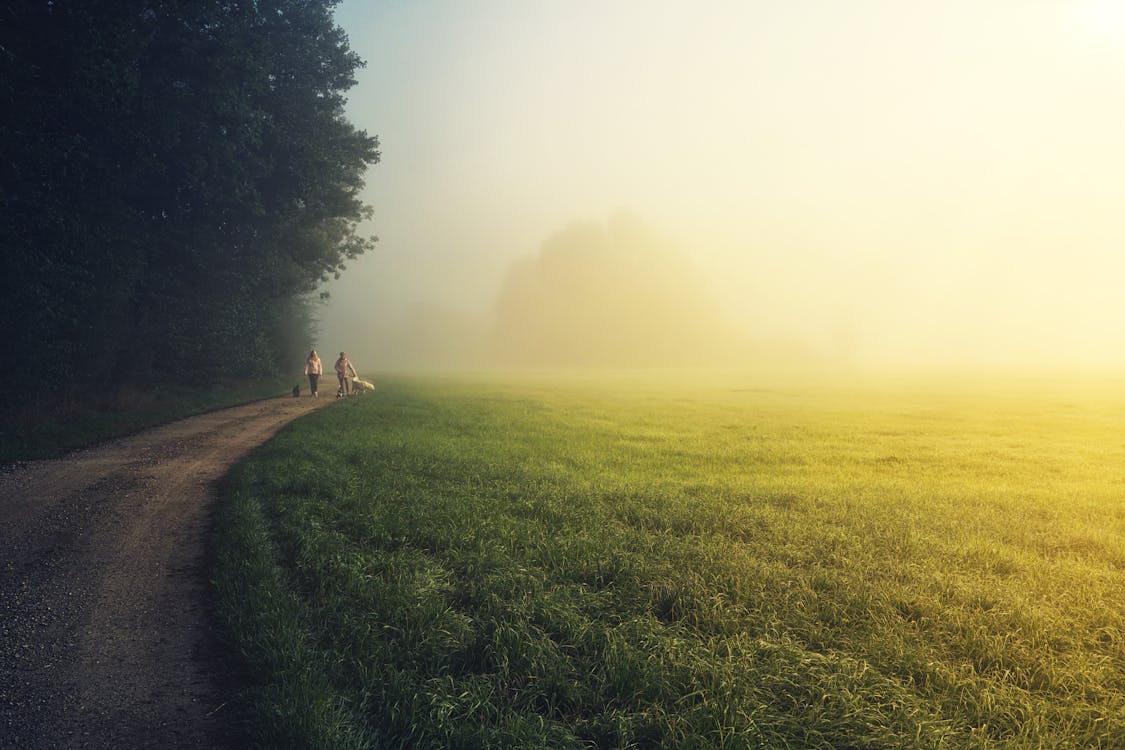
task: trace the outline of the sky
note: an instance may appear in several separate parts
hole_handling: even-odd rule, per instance
[[[348,117],[381,141],[382,162],[369,171],[365,196],[375,213],[364,229],[380,237],[375,251],[352,263],[341,279],[326,286],[332,299],[321,311],[321,349],[349,348],[367,369],[458,362],[468,342],[495,328],[497,301],[554,238],[578,225],[608,227],[625,214],[691,265],[726,322],[752,342],[786,342],[834,360],[865,365],[1125,366],[1125,81],[1125,4],[1106,0],[811,0],[768,1],[525,0],[344,0],[335,17],[366,64],[349,96]]]

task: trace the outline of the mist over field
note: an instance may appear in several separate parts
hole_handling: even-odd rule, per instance
[[[575,222],[548,237],[536,252],[510,262],[492,302],[482,311],[463,311],[428,303],[414,304],[388,326],[377,320],[353,320],[349,328],[361,351],[377,342],[382,360],[393,366],[412,368],[681,368],[742,367],[767,368],[818,367],[845,362],[846,351],[834,359],[799,341],[758,339],[738,324],[716,297],[716,284],[684,249],[656,235],[640,217],[622,210],[603,221]]]
[[[383,161],[367,182],[379,244],[326,288],[319,347],[350,350],[367,369],[492,367],[808,366],[813,368],[930,367],[1054,369],[1121,368],[1125,362],[1125,308],[1118,291],[1125,233],[1120,176],[1125,170],[1125,12],[1103,0],[893,3],[889,1],[768,3],[520,3],[500,1],[453,8],[426,3],[380,7],[345,1],[337,14],[355,49],[369,61],[348,104],[351,119],[381,134]],[[624,216],[645,238],[625,237]]]
[[[641,366],[707,364],[744,356],[745,343],[730,330],[696,268],[683,253],[654,237],[640,221],[621,213],[605,224],[575,224],[549,238],[536,256],[512,263],[496,301],[495,318],[488,343],[499,361],[532,365]]]

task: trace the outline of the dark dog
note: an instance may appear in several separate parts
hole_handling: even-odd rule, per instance
[[[295,399],[296,398],[300,397],[300,385],[298,384],[293,387],[292,391],[292,395]]]

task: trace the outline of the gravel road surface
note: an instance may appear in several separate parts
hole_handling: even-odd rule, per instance
[[[331,399],[276,398],[194,417],[56,459],[15,465],[0,470],[0,748],[223,748],[237,746],[237,688],[215,640],[207,571],[207,546],[219,480],[237,460],[296,417],[331,403]]]

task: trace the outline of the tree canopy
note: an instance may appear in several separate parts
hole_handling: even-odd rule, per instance
[[[307,342],[307,296],[374,242],[358,233],[358,223],[371,213],[359,196],[365,169],[379,160],[377,139],[354,127],[344,116],[345,95],[362,63],[331,15],[338,0],[89,0],[74,2],[15,0],[0,10],[0,247],[5,267],[0,275],[0,314],[11,356],[20,363],[0,402],[5,405],[49,371],[66,384],[103,386],[118,379],[200,381],[223,371],[250,375],[269,372]]]

